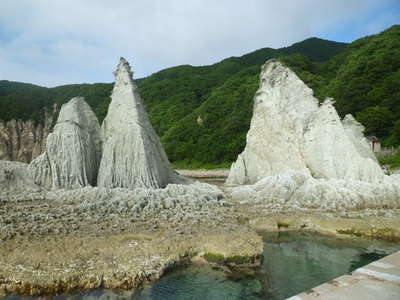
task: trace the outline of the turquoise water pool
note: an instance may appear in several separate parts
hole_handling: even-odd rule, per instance
[[[313,234],[297,232],[280,232],[265,234],[264,259],[261,267],[256,270],[236,271],[232,273],[226,273],[205,265],[192,265],[185,267],[180,267],[166,274],[159,280],[151,284],[143,286],[140,290],[134,292],[102,290],[52,297],[51,299],[114,299],[151,300],[221,300],[230,299],[235,300],[284,299],[344,274],[400,249],[400,245],[361,239],[345,240]],[[29,299],[34,298],[7,297],[6,300]]]

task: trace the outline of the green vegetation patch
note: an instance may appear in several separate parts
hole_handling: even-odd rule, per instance
[[[369,237],[390,241],[400,241],[400,231],[392,228],[387,227],[367,229],[367,230],[362,229],[354,227],[350,227],[352,228],[344,229],[340,229],[336,231],[340,234],[344,234],[353,235],[359,237]]]
[[[380,164],[383,165],[388,165],[391,169],[395,169],[400,168],[400,151],[399,151],[394,155],[392,156],[387,158],[383,158],[379,159]]]
[[[250,256],[245,256],[236,255],[229,257],[226,259],[226,263],[229,264],[241,265],[242,264],[251,264],[255,262],[255,258]]]
[[[224,255],[216,253],[208,252],[206,252],[203,257],[209,262],[218,264],[222,264],[221,265],[225,263],[225,259]]]
[[[335,107],[341,117],[351,112],[366,128],[365,135],[374,135],[381,139],[384,146],[400,145],[400,26],[396,25],[379,34],[366,37],[349,44],[340,43],[314,38],[279,49],[264,48],[239,57],[231,57],[209,66],[196,67],[188,65],[179,66],[166,69],[136,81],[154,129],[160,137],[170,161],[180,168],[188,169],[229,167],[230,164],[244,148],[253,108],[253,99],[259,84],[260,66],[270,59],[276,58],[292,69],[314,92],[317,98],[322,102],[327,96],[335,99]],[[39,123],[42,119],[43,107],[50,109],[54,103],[61,104],[76,96],[84,96],[101,122],[106,115],[110,99],[112,84],[79,84],[48,88],[7,81],[0,81],[0,120],[21,119],[32,119]],[[398,157],[384,162],[394,167],[399,167],[400,163]]]
[[[255,263],[256,259],[256,257],[243,255],[235,255],[227,257],[221,254],[209,252],[206,252],[203,257],[209,262],[221,265],[227,264],[230,265],[236,265],[251,264]]]
[[[350,235],[361,236],[363,235],[361,231],[358,229],[354,227],[350,227],[352,228],[344,229],[340,229],[336,231],[340,234],[346,234]]]
[[[278,229],[283,228],[288,228],[290,225],[291,224],[285,221],[279,220],[278,219],[277,224]]]

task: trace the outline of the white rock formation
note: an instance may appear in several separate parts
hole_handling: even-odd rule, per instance
[[[375,155],[371,149],[371,147],[368,142],[364,135],[365,127],[361,123],[357,122],[351,114],[347,114],[342,121],[343,127],[348,137],[352,142],[358,151],[361,156],[364,157],[369,158],[377,162],[378,161]]]
[[[53,201],[60,201],[62,202],[66,200],[77,203],[77,209],[81,211],[102,213],[100,215],[112,213],[119,214],[123,213],[145,218],[156,214],[158,219],[165,214],[176,216],[184,216],[189,212],[192,214],[201,211],[206,211],[212,207],[229,205],[223,198],[223,192],[215,186],[204,183],[195,182],[191,184],[169,184],[165,189],[156,189],[140,188],[132,189],[120,188],[86,187],[81,189],[69,190],[55,190],[46,193],[45,199]]]
[[[323,104],[319,105],[311,90],[289,69],[275,60],[270,60],[262,68],[259,87],[254,100],[254,111],[245,149],[231,168],[227,184],[252,184],[252,186],[233,188],[233,197],[239,199],[248,197],[261,201],[283,205],[302,206],[329,209],[375,207],[383,206],[400,207],[400,183],[395,177],[389,178],[385,176],[372,152],[363,136],[363,127],[349,115],[341,122],[331,100],[327,99]]]
[[[36,185],[33,181],[28,175],[27,168],[28,165],[25,163],[10,161],[0,160],[0,200],[4,200],[1,197],[2,193],[36,192],[41,191],[41,188]]]
[[[103,122],[102,127],[103,151],[98,179],[98,186],[113,188],[119,187],[128,188],[163,188],[170,183],[179,183],[182,179],[171,168],[167,157],[158,137],[151,125],[138,91],[137,87],[132,78],[132,72],[128,63],[125,59],[121,58],[116,70],[114,73],[116,79],[111,98],[112,98],[107,115]]]
[[[95,115],[82,96],[70,99],[70,101],[62,106],[57,122],[54,128],[54,132],[47,136],[46,151],[30,163],[28,168],[36,183],[47,188],[67,188],[65,189],[78,188],[96,184],[97,177],[101,154],[101,146],[100,129],[98,121]]]

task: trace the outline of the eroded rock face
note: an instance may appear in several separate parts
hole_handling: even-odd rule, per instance
[[[303,207],[333,210],[342,209],[360,209],[368,207],[400,207],[400,179],[394,176],[385,176],[363,135],[364,127],[348,115],[341,121],[330,98],[320,105],[311,90],[289,69],[275,60],[270,60],[262,68],[259,87],[254,100],[254,111],[245,149],[231,168],[227,183],[232,184],[250,184],[248,186],[231,189],[233,199],[268,203],[271,208],[286,207],[299,208]]]
[[[48,134],[52,131],[54,118],[59,110],[55,104],[52,111],[44,110],[43,115],[44,123],[37,125],[31,120],[24,121],[18,120],[12,120],[8,122],[0,121],[0,160],[20,161],[21,162],[30,163],[35,158],[45,151],[46,141]]]
[[[116,79],[111,98],[112,98],[107,115],[103,122],[102,127],[103,150],[98,180],[98,186],[113,188],[119,187],[130,188],[163,188],[170,183],[177,183],[181,181],[178,175],[171,168],[167,157],[159,139],[151,125],[138,91],[137,87],[132,78],[131,68],[126,60],[122,58],[121,59],[114,74]]]
[[[101,150],[100,128],[97,118],[83,97],[77,97],[72,99],[67,103],[62,106],[57,122],[54,128],[54,132],[47,137],[46,152],[31,162],[29,166],[29,170],[36,183],[47,188],[78,188],[96,184],[98,169],[100,164]]]
[[[231,169],[228,182],[235,184],[253,184],[267,176],[278,175],[290,170],[308,173],[316,178],[360,180],[377,183],[382,182],[384,175],[373,154],[362,138],[362,127],[350,116],[345,119],[343,125],[329,98],[320,106],[311,90],[289,69],[277,61],[271,60],[263,66],[261,76],[260,87],[255,96],[254,112],[247,138],[246,148]]]
[[[347,114],[342,121],[342,124],[346,134],[350,140],[356,148],[359,154],[363,157],[369,158],[377,162],[378,161],[369,144],[367,140],[364,135],[365,127],[361,123],[357,122],[351,114]]]
[[[11,198],[16,194],[21,193],[25,195],[27,199],[31,198],[29,193],[41,192],[41,188],[36,185],[33,181],[28,175],[27,169],[28,165],[25,163],[10,161],[0,160],[0,202],[9,200]]]

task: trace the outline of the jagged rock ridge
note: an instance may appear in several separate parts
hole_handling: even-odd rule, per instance
[[[28,120],[24,121],[20,120],[12,120],[8,122],[4,122],[0,120],[0,160],[18,161],[22,162],[29,163],[38,156],[45,151],[46,141],[48,134],[52,131],[54,123],[54,119],[58,112],[58,106],[55,104],[50,112],[45,108],[43,112],[43,124],[36,125],[33,120]]]
[[[400,181],[394,177],[385,176],[364,137],[362,125],[349,115],[341,121],[330,98],[320,105],[310,89],[292,71],[276,60],[270,60],[262,68],[260,79],[260,86],[254,98],[254,110],[245,148],[231,168],[227,183],[232,184],[251,184],[245,188],[233,188],[233,198],[252,198],[261,201],[283,205],[290,203],[295,206],[320,207],[335,209],[339,207],[348,208],[378,207],[382,205],[393,207],[400,207]]]
[[[102,132],[103,150],[98,179],[98,186],[113,188],[117,187],[132,188],[163,188],[170,183],[177,183],[181,182],[181,178],[172,170],[165,152],[158,137],[150,123],[136,85],[132,77],[132,72],[128,63],[125,59],[121,58],[116,70],[114,73],[116,79],[111,98],[112,98],[107,115],[103,122],[101,130]]]
[[[77,188],[96,184],[98,169],[100,164],[101,150],[100,128],[97,118],[83,97],[75,97],[62,106],[57,122],[54,128],[54,132],[47,137],[46,151],[36,159],[32,161],[28,168],[36,183],[47,188]]]
[[[267,176],[277,175],[289,170],[294,170],[309,173],[318,178],[333,179],[349,179],[373,182],[381,182],[383,178],[383,173],[367,143],[362,134],[363,127],[350,116],[346,117],[344,126],[335,110],[330,99],[319,105],[311,90],[289,69],[277,61],[272,60],[267,62],[263,67],[261,75],[260,87],[255,96],[254,112],[247,138],[246,148],[239,156],[238,161],[232,166],[228,182],[239,184],[253,184]]]

